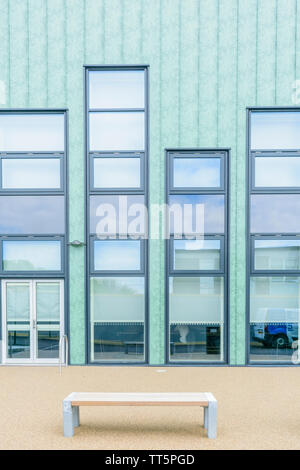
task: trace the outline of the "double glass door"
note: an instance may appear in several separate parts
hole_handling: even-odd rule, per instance
[[[60,339],[64,332],[64,280],[2,280],[3,344],[3,349],[2,354],[4,363],[59,363],[59,353]]]

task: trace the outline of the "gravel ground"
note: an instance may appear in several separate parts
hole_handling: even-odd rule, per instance
[[[0,449],[194,449],[300,449],[300,405],[298,395],[300,388],[300,372],[299,368],[199,367],[70,367],[63,369],[61,377],[57,367],[0,367]],[[218,439],[208,440],[203,425],[203,411],[190,407],[86,407],[81,409],[81,427],[76,429],[74,438],[64,438],[62,427],[62,399],[73,391],[133,391],[181,392],[211,391],[219,401]]]

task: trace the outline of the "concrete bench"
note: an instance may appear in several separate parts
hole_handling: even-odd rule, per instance
[[[79,406],[195,406],[204,408],[204,426],[207,430],[208,434],[208,438],[216,438],[217,432],[217,401],[211,393],[118,393],[81,393],[73,392],[63,400],[63,411],[64,433],[65,438],[74,436],[74,427],[80,426],[79,411]]]

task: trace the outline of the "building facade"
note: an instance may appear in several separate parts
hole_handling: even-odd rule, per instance
[[[300,311],[300,85],[300,4],[295,0],[0,0],[0,152],[1,364],[56,364],[63,334],[69,339],[69,360],[72,365],[94,364],[203,365],[294,364]],[[197,204],[201,205],[203,225],[179,238],[170,218],[170,237],[165,240],[163,220],[156,213],[166,203],[182,208],[189,203],[193,216]],[[126,212],[129,227],[140,203],[145,209],[133,237],[124,235],[119,224],[110,240],[100,236],[105,216],[108,228],[113,227],[104,204],[109,204],[118,216]]]

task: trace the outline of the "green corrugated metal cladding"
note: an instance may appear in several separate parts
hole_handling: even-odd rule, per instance
[[[84,129],[83,64],[149,64],[150,90],[150,203],[161,203],[164,199],[164,147],[231,147],[230,226],[230,364],[243,364],[245,360],[245,174],[246,106],[292,105],[293,84],[300,74],[300,5],[297,0],[0,0],[0,107],[69,108],[69,223],[71,240],[84,238]],[[153,239],[150,244],[150,364],[161,364],[164,360],[164,242]],[[78,364],[85,363],[85,249],[70,247],[70,319],[71,363]]]

